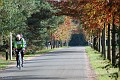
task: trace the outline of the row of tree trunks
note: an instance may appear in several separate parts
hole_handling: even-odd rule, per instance
[[[69,42],[63,42],[62,40],[58,40],[52,39],[51,40],[50,44],[51,43],[50,45],[51,49],[57,48],[65,46],[69,46],[68,45]]]
[[[114,23],[114,16],[113,19],[113,23],[112,24],[108,23],[109,24],[104,24],[104,27],[102,31],[102,33],[101,37],[99,33],[97,40],[96,37],[91,36],[90,39],[91,44],[92,42],[91,47],[95,49],[96,51],[97,50],[103,54],[101,55],[105,58],[103,59],[107,59],[111,61],[113,66],[116,66],[116,33],[117,33],[115,24]],[[119,26],[118,36],[119,34],[118,38],[119,36],[118,46],[119,44],[119,55],[120,55],[120,28]],[[117,56],[119,57],[119,64],[118,65],[120,70],[120,56]],[[106,32],[108,36],[107,37],[106,39]],[[96,45],[97,45],[97,49],[96,50]],[[111,28],[112,26],[112,30]]]

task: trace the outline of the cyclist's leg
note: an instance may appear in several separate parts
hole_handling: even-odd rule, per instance
[[[19,63],[18,64],[18,59],[19,55],[18,57],[18,51],[16,51],[16,56],[17,68]]]
[[[22,49],[21,54],[22,62],[22,66],[23,68],[23,63],[24,51]]]

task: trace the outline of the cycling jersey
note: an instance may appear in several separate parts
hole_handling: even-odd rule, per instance
[[[22,38],[19,40],[16,39],[14,42],[14,48],[19,49],[23,49],[24,47],[24,40]]]

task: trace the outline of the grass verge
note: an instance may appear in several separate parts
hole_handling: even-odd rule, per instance
[[[104,60],[102,56],[100,55],[102,54],[94,50],[90,47],[86,47],[86,51],[90,60],[90,62],[97,76],[97,80],[120,80],[120,70],[119,72],[118,68],[116,68],[112,67],[111,62],[107,61],[109,60]]]
[[[7,66],[13,63],[13,61],[7,60],[7,61],[4,59],[0,59],[0,70],[2,70],[6,68],[7,68]]]

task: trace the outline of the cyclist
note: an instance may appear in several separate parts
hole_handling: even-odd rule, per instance
[[[26,46],[26,42],[25,39],[24,39],[22,34],[20,34],[21,38],[22,39],[24,44],[23,47],[23,53],[24,55],[26,48],[25,50]]]
[[[23,36],[24,35],[20,34],[22,41],[23,39],[23,43],[24,43],[22,52],[23,56],[24,57],[24,54],[26,50],[26,41]],[[24,62],[24,58],[23,58],[23,59]]]
[[[23,66],[23,57],[24,53],[23,55],[24,45],[24,40],[22,39],[20,34],[17,34],[17,35],[14,42],[14,48],[16,52],[16,56],[17,66],[15,67],[18,67],[18,57],[19,51],[21,51],[22,63],[22,68]]]

